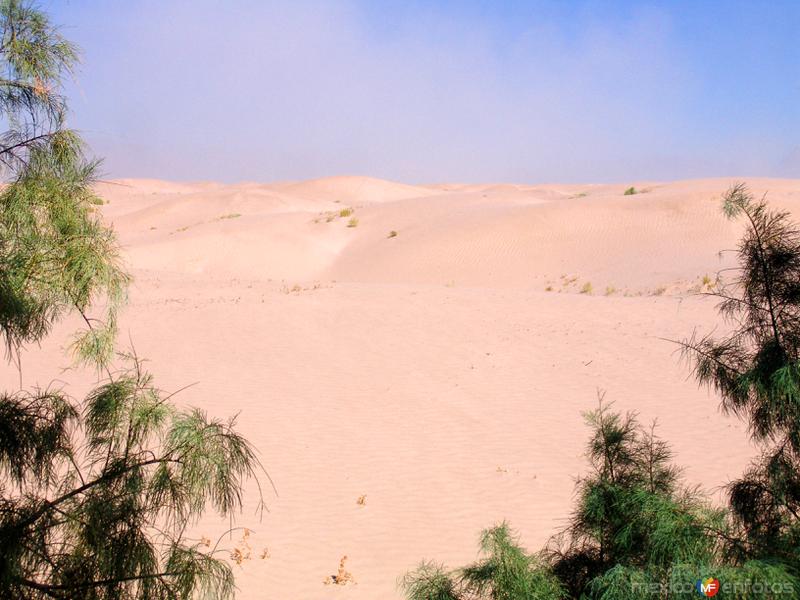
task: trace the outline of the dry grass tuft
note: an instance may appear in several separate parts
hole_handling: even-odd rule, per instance
[[[243,562],[251,558],[252,549],[249,544],[250,529],[245,528],[241,539],[239,545],[237,545],[231,553],[231,558],[236,564],[241,566]]]
[[[355,580],[352,574],[346,570],[345,564],[348,558],[346,555],[341,558],[337,574],[326,577],[322,582],[326,585],[335,585],[344,586],[350,584],[354,584]]]

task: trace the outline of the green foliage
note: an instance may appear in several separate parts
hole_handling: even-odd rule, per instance
[[[462,596],[456,574],[451,574],[444,566],[428,561],[423,561],[417,569],[406,574],[401,581],[401,586],[404,590],[408,600],[459,600]]]
[[[4,184],[0,190],[0,331],[10,354],[19,353],[24,344],[41,341],[65,314],[76,310],[88,327],[74,337],[73,350],[78,360],[103,367],[109,377],[79,405],[56,389],[0,394],[0,597],[27,600],[61,599],[112,600],[189,600],[195,598],[232,598],[234,585],[231,569],[211,551],[185,538],[185,531],[208,507],[229,518],[241,508],[243,483],[261,468],[253,449],[234,429],[234,421],[214,421],[198,410],[177,410],[132,356],[130,369],[112,374],[109,366],[114,347],[118,309],[125,299],[128,277],[123,271],[113,230],[103,225],[95,209],[101,202],[92,191],[97,163],[86,158],[80,138],[64,126],[65,101],[58,93],[62,76],[74,68],[77,52],[31,3],[17,0],[0,0],[0,62],[5,78],[0,78],[0,115],[9,129],[0,138],[0,163]],[[104,307],[103,320],[93,318],[89,312],[96,306]]]
[[[745,599],[764,599],[777,600],[796,597],[800,580],[780,567],[760,561],[750,561],[740,566],[676,564],[662,574],[649,568],[641,569],[617,565],[593,581],[584,597],[600,600],[643,600],[649,598],[661,598],[693,600],[702,597],[696,589],[696,581],[712,577],[719,580],[720,590],[715,598],[736,600]]]
[[[0,66],[7,77],[0,80],[0,115],[9,128],[0,138],[0,162],[7,185],[0,193],[0,327],[9,351],[18,352],[22,344],[40,341],[50,330],[53,323],[66,312],[76,309],[84,318],[88,328],[76,336],[73,349],[78,360],[105,365],[112,355],[117,309],[124,300],[128,279],[121,267],[114,233],[102,224],[94,209],[101,202],[92,191],[97,163],[85,158],[81,141],[76,133],[64,127],[65,101],[58,93],[62,76],[74,68],[78,53],[49,22],[46,16],[26,2],[7,0],[0,4]],[[103,321],[88,316],[89,306],[99,300],[106,304]]]
[[[635,187],[631,186],[624,191],[624,195],[626,196],[633,195],[637,194],[638,192]]]
[[[697,381],[714,389],[722,396],[722,410],[747,419],[752,437],[762,448],[761,455],[743,477],[729,486],[731,505],[737,522],[747,540],[747,556],[780,558],[790,564],[800,564],[800,418],[800,230],[789,221],[788,213],[770,210],[763,200],[757,201],[742,183],[731,188],[724,196],[723,210],[729,218],[743,218],[748,226],[737,251],[740,266],[737,277],[727,285],[719,284],[709,295],[720,299],[719,313],[735,327],[729,336],[717,339],[712,336],[684,341],[685,354],[693,361]]]
[[[586,418],[593,431],[586,450],[592,472],[578,482],[578,503],[568,528],[554,539],[550,552],[553,570],[576,598],[586,589],[613,583],[621,572],[637,578],[643,568],[649,571],[650,581],[663,581],[671,565],[686,563],[705,564],[713,558],[717,543],[711,532],[723,526],[722,514],[708,508],[697,493],[679,486],[679,470],[671,464],[672,452],[665,442],[656,437],[654,428],[646,429],[639,425],[636,415],[611,412],[601,399],[598,409],[587,414]]]
[[[201,592],[208,598],[233,598],[233,576],[227,564],[185,538],[186,527],[196,521],[208,504],[221,515],[228,516],[241,508],[243,481],[256,475],[260,465],[252,447],[234,430],[234,421],[214,421],[198,410],[177,410],[135,360],[130,369],[116,374],[89,394],[82,411],[61,393],[47,392],[3,396],[0,402],[0,475],[5,483],[0,509],[0,597],[30,599],[56,598],[129,599],[171,598],[188,600]]]
[[[460,570],[449,572],[443,566],[424,561],[416,570],[409,573],[404,577],[401,584],[408,600],[491,600],[555,600],[563,597],[563,591],[559,583],[539,558],[526,553],[511,532],[506,523],[482,532],[480,543],[482,557],[475,563]]]

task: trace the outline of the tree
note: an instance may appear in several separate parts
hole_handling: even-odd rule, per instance
[[[134,368],[118,373],[88,396],[82,411],[66,397],[54,391],[0,396],[0,471],[4,477],[0,507],[0,598],[189,599],[201,592],[208,598],[229,598],[234,594],[231,568],[197,542],[187,541],[185,531],[209,506],[222,515],[230,515],[241,508],[243,479],[255,476],[260,464],[250,444],[233,430],[234,421],[210,420],[200,409],[178,411],[134,359]],[[83,436],[76,435],[82,425]]]
[[[724,211],[729,218],[744,218],[747,229],[737,249],[739,264],[735,277],[728,285],[722,284],[709,294],[720,299],[719,312],[732,327],[731,334],[721,338],[689,339],[683,343],[686,354],[693,362],[697,381],[716,390],[722,396],[722,409],[747,420],[752,438],[762,447],[762,454],[741,479],[730,484],[729,493],[733,514],[748,544],[747,553],[753,556],[777,557],[798,568],[800,564],[800,230],[790,221],[787,213],[769,209],[764,199],[756,200],[743,183],[729,189],[724,198]]]
[[[77,51],[48,20],[46,16],[29,3],[18,0],[0,1],[0,69],[7,77],[0,79],[0,114],[8,129],[0,138],[0,160],[7,185],[0,194],[0,325],[9,352],[18,353],[23,344],[42,340],[61,316],[73,310],[81,314],[88,328],[77,335],[73,348],[78,359],[105,366],[112,357],[118,309],[125,299],[128,277],[122,268],[113,230],[103,225],[95,209],[102,202],[92,190],[98,163],[86,158],[79,134],[65,127],[66,103],[61,91],[62,78],[70,73],[77,62]],[[87,312],[93,303],[106,305],[104,320],[93,319]]]
[[[553,540],[549,554],[553,570],[574,598],[591,591],[590,597],[629,597],[609,592],[615,588],[636,592],[636,583],[668,585],[675,565],[708,565],[714,561],[718,544],[713,532],[723,524],[723,513],[709,508],[697,492],[679,486],[679,470],[671,464],[672,452],[669,446],[654,434],[655,426],[647,429],[640,425],[634,413],[621,414],[610,411],[601,396],[598,408],[586,414],[586,420],[593,431],[586,448],[591,467],[589,474],[578,481],[578,503],[567,529]]]
[[[74,311],[82,316],[87,328],[77,334],[73,348],[78,360],[100,366],[108,377],[79,404],[55,388],[0,394],[0,597],[27,599],[61,598],[182,600],[196,597],[225,598],[233,596],[232,570],[214,552],[186,538],[186,530],[208,507],[227,517],[240,509],[245,481],[263,471],[252,446],[234,430],[234,421],[215,421],[199,410],[178,410],[171,402],[172,396],[158,390],[136,356],[122,357],[123,369],[112,371],[117,313],[124,300],[129,277],[122,268],[113,230],[104,225],[95,209],[101,202],[92,189],[98,162],[86,158],[80,136],[65,127],[66,102],[61,93],[61,81],[76,65],[77,51],[35,6],[23,0],[1,0],[0,5],[0,61],[6,78],[0,80],[0,112],[8,129],[0,139],[0,157],[5,185],[0,192],[0,331],[10,356],[17,357],[25,344],[42,340],[65,314]],[[90,315],[94,306],[104,306],[103,320]]]

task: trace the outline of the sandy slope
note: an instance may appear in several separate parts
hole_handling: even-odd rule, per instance
[[[717,399],[696,387],[669,341],[714,327],[713,303],[693,295],[703,280],[731,262],[717,251],[734,247],[740,227],[723,219],[718,201],[729,180],[636,184],[648,193],[623,197],[624,185],[404,185],[366,178],[344,177],[297,183],[233,185],[127,181],[101,185],[105,217],[115,224],[136,278],[122,328],[167,390],[198,382],[179,398],[219,416],[239,413],[240,427],[259,448],[281,495],[268,497],[270,511],[260,523],[250,507],[239,523],[252,528],[252,558],[235,567],[242,598],[397,598],[396,578],[424,557],[457,564],[474,558],[478,530],[505,518],[513,523],[529,547],[538,547],[566,521],[576,476],[584,468],[583,449],[587,432],[580,413],[595,406],[599,388],[622,409],[636,409],[646,421],[658,417],[661,434],[670,440],[690,482],[712,490],[738,474],[752,453],[742,424],[717,414]],[[56,367],[68,363],[61,352],[69,323],[52,340],[24,356],[25,384],[63,379],[77,396],[91,380],[91,373],[60,374]],[[769,191],[774,203],[800,214],[800,181],[750,180],[755,192]],[[358,585],[339,588],[322,584],[344,554]],[[209,517],[199,528],[210,537],[225,528]],[[6,365],[0,373],[10,388],[18,375]]]

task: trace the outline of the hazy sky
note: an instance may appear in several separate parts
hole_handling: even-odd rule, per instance
[[[40,0],[67,36],[84,48],[84,63],[74,85],[69,85],[73,126],[82,130],[97,154],[105,157],[105,173],[114,177],[264,181],[346,174],[362,174],[411,182],[440,181],[595,182],[721,176],[800,176],[800,1],[673,1],[334,0],[320,1],[190,0]]]

